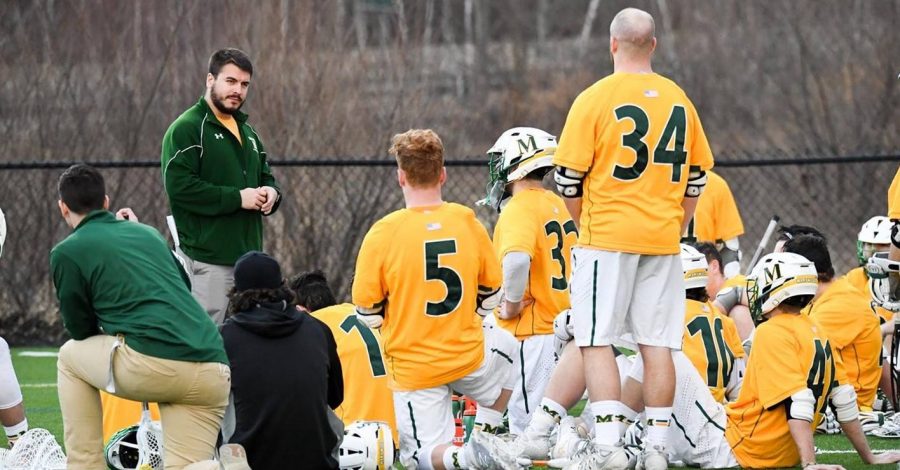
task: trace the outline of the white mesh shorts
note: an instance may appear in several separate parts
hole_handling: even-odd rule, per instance
[[[481,366],[469,375],[448,384],[426,389],[393,392],[395,414],[400,440],[400,460],[405,468],[431,468],[429,452],[437,445],[451,443],[454,433],[454,425],[451,408],[451,395],[453,390],[477,401],[478,406],[491,406],[497,401],[503,389],[511,389],[515,386],[514,359],[518,354],[518,342],[510,333],[495,325],[483,324],[485,356]]]
[[[676,374],[676,387],[671,420],[667,437],[668,452],[670,456],[670,461],[680,460],[689,466],[698,466],[702,468],[722,468],[737,467],[738,463],[725,436],[725,428],[727,420],[723,404],[716,401],[702,377],[687,357],[680,350],[672,353]],[[628,376],[643,383],[643,367],[640,355],[638,355]]]
[[[676,349],[681,349],[685,306],[685,299],[682,267],[679,255],[642,255],[576,247],[571,251],[574,264],[571,282],[571,298],[576,344],[581,347],[619,344],[628,346],[634,343]]]
[[[510,433],[518,435],[525,429],[533,412],[539,405],[556,363],[556,357],[554,345],[554,334],[530,336],[517,344],[514,373],[516,377],[516,383],[512,390],[508,407]]]

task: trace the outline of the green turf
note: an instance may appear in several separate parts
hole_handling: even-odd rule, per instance
[[[62,446],[62,424],[57,393],[55,386],[46,386],[46,384],[56,384],[56,357],[24,357],[20,355],[24,351],[54,352],[54,348],[14,348],[12,352],[14,366],[24,394],[26,411],[30,427],[39,427],[47,429],[54,434]],[[865,466],[854,452],[845,454],[820,454],[816,460],[821,463],[839,464],[848,469],[873,468],[894,469],[894,465],[874,466]],[[842,435],[834,436],[816,436],[816,446],[821,450],[835,450],[852,451],[852,447]],[[869,437],[869,444],[874,449],[900,449],[900,440],[895,441]],[[0,445],[6,446],[5,434],[0,432]],[[580,413],[583,403],[570,410]]]

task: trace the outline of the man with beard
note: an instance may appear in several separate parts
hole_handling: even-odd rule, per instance
[[[262,250],[262,217],[276,212],[281,198],[281,193],[268,165],[266,153],[259,135],[247,122],[247,115],[240,111],[246,97],[253,70],[248,55],[237,49],[229,48],[217,51],[210,56],[205,95],[174,121],[167,131],[162,142],[161,162],[164,184],[177,230],[178,253],[191,277],[193,294],[217,324],[222,324],[227,303],[226,294],[233,284],[233,267],[236,260],[246,252]]]

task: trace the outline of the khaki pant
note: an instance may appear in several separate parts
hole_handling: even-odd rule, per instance
[[[116,390],[114,395],[131,400],[157,402],[159,406],[164,436],[164,461],[166,470],[183,469],[187,470],[218,469],[218,465],[212,461],[216,441],[230,390],[230,368],[221,363],[199,363],[161,359],[138,353],[123,342],[112,358]],[[106,388],[110,370],[110,353],[117,338],[113,336],[99,335],[80,341],[71,340],[65,343],[59,351],[58,368],[58,391],[63,420],[69,470],[96,470],[106,468],[103,452],[101,403],[98,389]]]
[[[233,275],[233,266],[215,265],[193,260],[178,248],[175,253],[183,260],[185,269],[191,280],[192,294],[216,324],[221,325],[224,321],[228,303],[227,294],[234,284]]]

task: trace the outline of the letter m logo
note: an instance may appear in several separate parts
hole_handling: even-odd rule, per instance
[[[537,146],[536,141],[534,136],[530,135],[525,139],[517,139],[519,153],[522,154],[528,153],[529,151],[533,151],[537,150]]]

